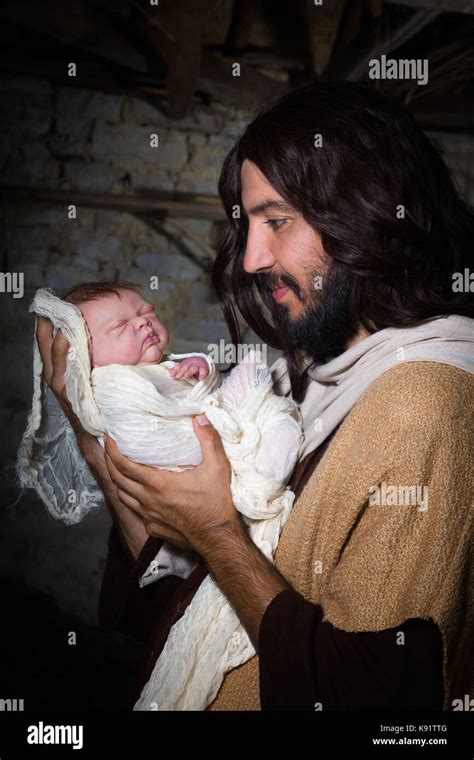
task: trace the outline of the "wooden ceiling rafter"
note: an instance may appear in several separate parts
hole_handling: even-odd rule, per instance
[[[357,81],[364,78],[368,70],[369,61],[384,54],[388,55],[393,51],[405,44],[436,19],[443,12],[435,9],[423,9],[415,11],[394,24],[387,24],[383,15],[375,17],[371,23],[346,47],[336,52],[323,74],[323,78],[329,80],[342,80]]]
[[[160,51],[168,66],[167,82],[169,114],[172,118],[178,119],[185,116],[190,101],[196,89],[202,58],[204,33],[210,16],[215,12],[218,0],[196,0],[185,10],[183,4],[167,4],[160,6],[145,5],[133,0],[133,4],[145,18],[147,39],[151,47]],[[187,45],[182,45],[185,39]]]
[[[126,36],[117,31],[111,23],[111,17],[99,4],[85,2],[59,3],[54,0],[44,0],[40,3],[35,0],[2,0],[0,14],[1,18],[58,40],[62,44],[90,53],[110,61],[123,68],[145,73],[147,69],[145,58],[135,49]]]
[[[266,100],[278,96],[296,84],[313,79],[367,81],[368,60],[400,49],[418,37],[426,41],[426,32],[442,13],[451,12],[451,19],[461,13],[474,15],[474,0],[337,0],[316,7],[313,0],[297,0],[300,11],[295,15],[308,25],[295,56],[283,54],[276,41],[273,49],[255,47],[256,0],[161,0],[155,7],[147,0],[75,0],[72,8],[54,0],[5,0],[0,9],[4,40],[8,41],[8,24],[16,33],[22,28],[38,35],[40,54],[35,58],[31,51],[20,58],[12,47],[3,54],[3,71],[10,74],[42,77],[59,84],[126,94],[144,99],[175,120],[183,117],[194,103],[211,104],[215,102],[253,112]],[[433,69],[433,92],[426,88],[412,94],[410,84],[385,82],[384,86],[408,101],[415,115],[421,101],[425,115],[427,98],[431,101],[429,112],[437,114],[433,129],[443,128],[443,98],[446,104],[456,102],[440,77],[447,71],[446,82],[472,99],[472,60],[467,54],[445,63],[432,54],[438,73]],[[80,59],[80,76],[68,78],[64,61]],[[458,122],[457,115],[446,111],[444,121],[448,125]],[[47,39],[61,53],[48,59]],[[232,64],[241,63],[241,77],[232,76]],[[419,55],[430,56],[422,41]]]
[[[25,201],[61,203],[65,206],[72,204],[82,207],[109,210],[126,211],[132,213],[155,213],[165,215],[169,214],[175,217],[191,217],[209,220],[222,221],[226,218],[218,196],[207,196],[200,194],[182,193],[148,192],[142,195],[130,195],[80,192],[73,190],[52,190],[39,187],[5,183],[0,183],[0,197],[3,202],[16,203]]]
[[[384,1],[390,4],[395,4],[415,8],[434,8],[444,12],[455,13],[474,14],[474,0],[386,0]]]

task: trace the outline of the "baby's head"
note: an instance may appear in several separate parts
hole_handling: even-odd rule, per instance
[[[159,320],[155,313],[154,307],[142,297],[137,286],[132,283],[102,283],[85,283],[74,287],[63,296],[63,300],[73,303],[79,308],[88,326],[92,341],[92,364],[93,368],[115,363],[119,364],[138,365],[154,364],[160,361],[169,341],[169,335],[167,329]]]

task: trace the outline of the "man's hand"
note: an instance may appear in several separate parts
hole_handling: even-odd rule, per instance
[[[82,453],[94,476],[106,497],[108,507],[112,517],[119,527],[125,539],[133,557],[136,558],[148,537],[141,521],[127,508],[123,506],[117,495],[117,491],[109,476],[105,463],[105,455],[97,439],[83,428],[78,418],[74,413],[67,397],[64,379],[69,343],[59,329],[54,339],[52,325],[49,319],[39,317],[37,324],[36,338],[43,365],[43,378],[56,396],[64,412],[72,426]]]
[[[192,548],[200,553],[204,549],[209,535],[219,529],[232,529],[242,520],[233,503],[230,487],[231,470],[219,436],[205,416],[200,415],[207,424],[201,426],[195,417],[194,429],[203,450],[203,462],[192,469],[177,473],[135,463],[121,455],[112,439],[108,438],[106,444],[106,461],[111,479],[117,488],[120,500],[142,517],[149,535],[167,540],[183,548]]]
[[[39,317],[37,325],[36,337],[43,365],[43,378],[53,392],[72,426],[85,459],[92,468],[100,464],[98,460],[102,459],[103,467],[108,482],[104,484],[94,471],[94,473],[104,491],[108,494],[107,485],[110,491],[111,484],[106,472],[103,452],[96,438],[87,432],[82,426],[80,421],[73,411],[67,396],[64,379],[67,355],[69,350],[69,343],[59,329],[54,339],[52,325],[49,319]]]
[[[158,469],[132,462],[119,453],[113,441],[108,439],[106,445],[106,459],[111,479],[117,488],[120,499],[143,518],[148,533],[185,548],[193,548],[203,559],[212,577],[230,602],[258,652],[258,636],[261,620],[272,599],[283,590],[291,588],[289,584],[253,543],[242,520],[232,501],[230,486],[230,467],[217,432],[209,423],[201,427],[195,418],[194,429],[203,450],[203,462],[193,469],[177,473]]]
[[[37,323],[36,337],[43,366],[43,371],[42,375],[45,381],[56,396],[67,417],[72,421],[73,412],[67,397],[64,381],[64,375],[66,368],[66,361],[69,348],[69,344],[60,329],[53,339],[53,329],[50,320],[43,317],[39,317]]]

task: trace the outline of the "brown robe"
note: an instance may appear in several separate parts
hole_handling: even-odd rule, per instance
[[[442,657],[438,627],[440,623],[444,642],[452,647],[444,651],[444,672],[450,677],[456,618],[448,617],[462,598],[462,584],[456,599],[451,595],[433,596],[428,574],[439,575],[440,561],[452,584],[468,566],[459,560],[445,566],[443,556],[465,538],[461,532],[468,506],[462,496],[469,492],[464,469],[470,453],[459,448],[470,437],[470,421],[463,411],[472,408],[472,377],[461,370],[432,362],[414,362],[398,366],[372,384],[347,417],[327,451],[315,451],[297,466],[291,484],[298,497],[276,553],[276,565],[296,590],[277,595],[262,618],[259,655],[227,675],[219,693],[208,709],[287,709],[269,696],[270,669],[284,668],[284,658],[270,657],[272,644],[268,621],[285,629],[285,610],[304,609],[302,617],[310,621],[300,633],[307,640],[308,625],[315,627],[318,651],[333,651],[326,667],[319,661],[319,687],[325,684],[327,705],[333,682],[344,679],[357,658],[357,665],[390,640],[387,656],[390,662],[394,633],[410,631],[409,647],[397,647],[397,655],[406,651],[406,662],[393,657],[394,670],[379,668],[372,679],[385,679],[388,686],[409,661],[412,673],[389,707],[405,696],[408,704],[412,693],[418,693],[419,706],[439,707],[443,700]],[[168,577],[139,590],[137,581],[162,544],[150,538],[135,565],[117,531],[112,529],[109,554],[99,610],[102,623],[145,639],[150,635],[151,646],[135,698],[146,681],[165,642],[171,625],[178,620],[207,572],[202,562],[187,580]],[[368,487],[385,479],[400,483],[430,483],[430,510],[426,513],[388,508],[366,508]],[[353,657],[339,669],[332,655],[341,648]],[[326,575],[314,576],[313,563],[324,555]],[[443,500],[443,494],[450,493],[452,518],[448,524],[442,515],[448,505]],[[418,583],[409,594],[403,592],[410,580],[415,561]],[[293,640],[286,644],[289,662],[299,634],[295,629]],[[333,699],[334,706],[356,706],[349,701]],[[284,677],[273,677],[273,686],[285,683]],[[397,538],[398,553],[390,549],[392,539]],[[446,693],[445,710],[452,699],[452,690]],[[427,682],[425,693],[418,689],[420,680]],[[356,518],[357,531],[346,533]],[[421,552],[418,538],[426,533]],[[447,466],[442,465],[441,450],[445,452]],[[455,524],[457,533],[445,530]],[[385,586],[386,598],[379,593]],[[467,672],[458,667],[456,674]]]

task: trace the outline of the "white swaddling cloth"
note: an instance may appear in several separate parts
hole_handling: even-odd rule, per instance
[[[57,298],[49,289],[38,290],[29,310],[51,319],[55,329],[61,329],[70,344],[64,381],[69,400],[84,428],[101,440],[105,431],[113,437],[121,453],[138,462],[177,471],[199,464],[203,456],[191,422],[194,415],[204,412],[220,435],[231,466],[231,489],[235,507],[240,511],[254,542],[270,560],[293,505],[294,495],[286,486],[295,466],[302,439],[301,416],[293,400],[274,394],[270,371],[254,351],[221,382],[210,357],[206,357],[211,372],[202,380],[175,380],[167,370],[176,363],[170,357],[183,358],[192,354],[171,354],[168,361],[148,366],[109,365],[91,370],[90,341],[87,326],[78,308]],[[251,658],[256,653],[236,614],[210,576],[206,577],[181,619],[175,625],[135,708],[146,710],[204,709],[215,697],[226,672]],[[35,338],[33,404],[17,459],[17,474],[22,486],[35,488],[51,515],[71,525],[78,522],[104,499],[83,458],[71,427],[52,393],[41,378],[42,364]],[[182,552],[165,544],[140,581],[143,585],[171,572],[186,577],[197,561],[192,552]]]

